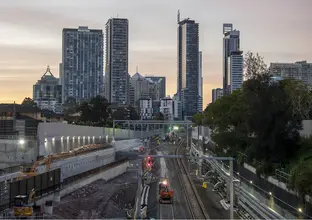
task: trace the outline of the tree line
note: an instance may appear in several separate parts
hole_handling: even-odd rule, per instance
[[[99,95],[95,97],[90,99],[89,101],[85,101],[81,103],[77,103],[74,98],[69,98],[64,106],[64,116],[65,120],[72,124],[92,126],[100,126],[113,127],[113,120],[139,120],[140,118],[136,110],[133,106],[129,105],[119,106],[115,106],[109,103],[107,99]],[[21,104],[22,106],[36,107],[37,109],[37,105],[32,98],[26,97]],[[164,120],[164,115],[160,112],[154,114],[153,120]],[[48,116],[53,114],[53,112],[45,110],[42,110],[43,113]]]
[[[208,105],[204,112],[194,116],[193,119],[198,125],[206,125],[210,127],[212,131],[211,139],[216,143],[214,150],[217,154],[231,156],[235,158],[238,163],[241,163],[243,158],[247,157],[247,162],[253,164],[256,168],[258,175],[268,176],[273,174],[276,168],[282,168],[290,173],[289,186],[294,189],[302,195],[312,193],[312,180],[310,177],[312,174],[312,138],[299,136],[302,129],[302,121],[311,119],[312,95],[311,91],[305,84],[300,81],[290,79],[278,80],[280,81],[273,80],[269,70],[265,64],[262,57],[249,52],[245,57],[245,61],[244,70],[247,80],[243,82],[242,88],[222,97],[215,102]]]

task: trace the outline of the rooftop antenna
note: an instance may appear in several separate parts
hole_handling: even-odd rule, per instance
[[[118,17],[118,12],[117,14],[117,19]]]
[[[181,22],[180,21],[180,10],[178,10],[177,17],[177,23]]]
[[[136,67],[136,71],[138,74],[138,64]]]
[[[55,76],[51,73],[50,66],[48,64],[47,69],[43,76],[44,76],[48,73],[52,76],[54,77]]]

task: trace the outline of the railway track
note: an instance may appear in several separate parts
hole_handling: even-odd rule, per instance
[[[185,195],[186,201],[188,205],[190,212],[191,215],[193,219],[209,219],[209,215],[208,215],[200,198],[195,187],[192,182],[190,175],[188,173],[187,168],[183,160],[183,158],[179,158],[175,160],[179,171],[177,176],[182,186],[183,192]],[[181,146],[185,143],[185,139],[180,141],[175,151],[175,155],[179,155],[181,150]]]

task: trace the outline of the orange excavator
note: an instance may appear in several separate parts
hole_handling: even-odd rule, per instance
[[[40,165],[45,164],[46,166],[46,172],[50,171],[51,159],[52,161],[53,157],[54,156],[50,155],[46,158],[42,157],[38,157],[38,159],[29,167],[21,167],[21,177],[20,175],[19,179],[28,178],[37,175],[37,167]]]
[[[168,203],[172,204],[173,202],[174,191],[173,190],[169,188],[168,181],[166,178],[165,180],[159,183],[159,203],[164,203],[168,202]]]

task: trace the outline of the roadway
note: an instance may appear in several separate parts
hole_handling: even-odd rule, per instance
[[[180,171],[177,167],[174,159],[170,159],[158,158],[155,163],[152,172],[157,177],[157,181],[153,182],[150,186],[150,191],[148,201],[148,211],[147,215],[149,218],[162,219],[192,219],[192,216],[184,194],[182,186],[178,176]],[[212,191],[212,187],[208,186],[207,190],[201,187],[201,182],[195,179],[194,178],[194,183],[202,201],[208,214],[211,219],[229,219],[229,212],[224,209],[220,202],[221,198],[218,193]],[[169,183],[171,187],[174,191],[174,199],[173,204],[159,204],[158,199],[158,183],[163,175],[167,175],[169,178]],[[168,154],[175,155],[176,145],[170,144],[166,142],[162,142],[161,145],[156,148],[153,146],[155,150],[151,150],[151,154]]]

